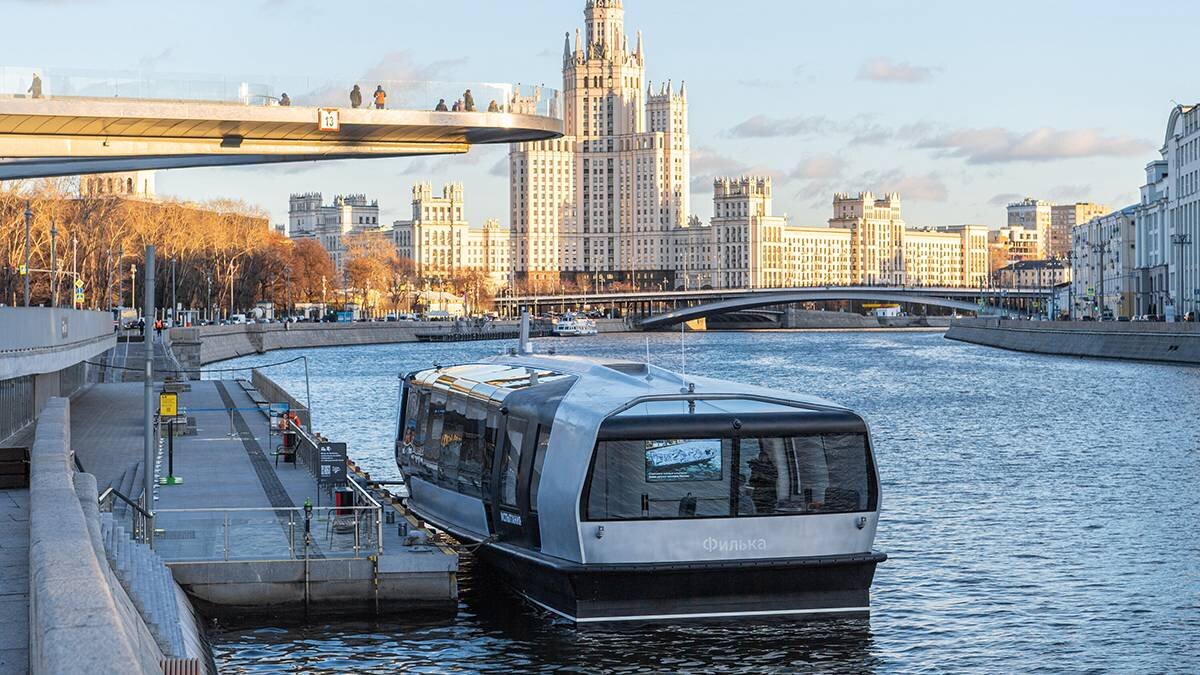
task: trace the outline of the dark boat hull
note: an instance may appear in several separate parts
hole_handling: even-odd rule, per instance
[[[567,619],[581,623],[647,621],[710,620],[759,616],[859,616],[869,614],[869,591],[876,565],[887,558],[883,553],[871,553],[820,558],[726,561],[714,563],[587,565],[568,563],[502,544],[486,543],[476,552],[479,559],[499,571],[516,591],[531,601]]]

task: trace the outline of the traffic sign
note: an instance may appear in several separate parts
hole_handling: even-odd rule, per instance
[[[75,288],[81,290],[84,286],[84,282],[80,279],[76,279],[74,283]]]
[[[27,275],[28,271],[28,269],[26,265],[20,265],[19,268],[19,276],[23,276]]]

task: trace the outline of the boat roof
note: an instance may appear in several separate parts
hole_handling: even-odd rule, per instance
[[[479,362],[429,369],[413,374],[414,381],[430,385],[436,384],[468,395],[501,400],[518,391],[534,394],[541,389],[548,395],[561,396],[566,389],[586,390],[597,412],[649,415],[668,414],[690,398],[707,409],[702,412],[746,413],[745,399],[757,399],[756,410],[773,401],[782,408],[795,407],[845,411],[845,407],[818,397],[695,375],[678,373],[644,362],[565,355],[531,354],[492,357]]]

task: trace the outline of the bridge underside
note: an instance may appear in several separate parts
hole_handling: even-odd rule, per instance
[[[991,306],[981,307],[977,304],[965,301],[911,293],[893,292],[844,290],[835,292],[815,290],[795,292],[754,294],[731,299],[705,303],[679,309],[643,319],[639,325],[644,329],[661,328],[700,318],[778,305],[808,302],[837,301],[870,301],[911,304],[942,307],[975,314],[1008,314],[1007,310]]]
[[[0,180],[145,169],[258,164],[356,158],[378,158],[438,154],[463,154],[476,144],[509,143],[554,138],[562,134],[562,122],[553,118],[507,113],[446,113],[397,110],[354,109],[340,110],[340,129],[334,133],[317,130],[317,108],[262,107],[217,103],[143,101],[114,99],[0,99]]]

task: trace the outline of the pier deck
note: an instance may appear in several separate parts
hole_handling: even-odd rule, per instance
[[[28,672],[29,664],[29,489],[0,489],[0,627],[0,674]]]
[[[275,452],[282,440],[255,399],[263,398],[235,380],[193,381],[189,390],[178,394],[179,413],[195,420],[195,434],[173,436],[174,476],[183,479],[180,484],[154,486],[155,548],[202,613],[212,616],[293,615],[307,608],[323,613],[391,613],[430,608],[453,611],[457,597],[457,554],[437,545],[406,545],[397,532],[404,517],[390,501],[379,499],[380,509],[372,510],[366,487],[357,494],[357,508],[335,510],[329,491],[322,490],[305,464],[276,461]],[[96,472],[99,484],[123,485],[138,493],[141,479],[117,472],[141,455],[141,384],[97,385],[81,397],[72,416],[74,444],[85,469]],[[156,473],[160,480],[168,474],[168,441],[164,427]],[[307,547],[304,536],[306,499],[313,507]]]

